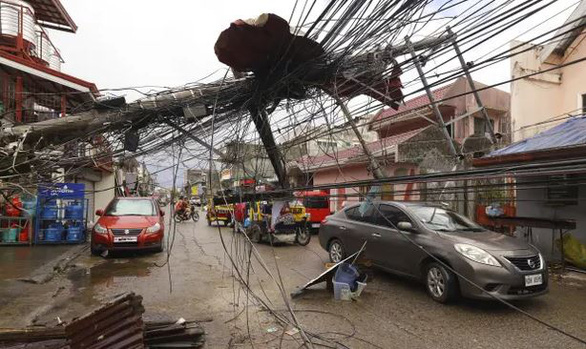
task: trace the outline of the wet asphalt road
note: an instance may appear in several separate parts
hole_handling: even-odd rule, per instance
[[[299,348],[300,334],[289,336],[268,312],[267,308],[280,316],[287,316],[287,305],[296,310],[297,320],[313,335],[331,339],[350,348],[581,348],[584,346],[559,334],[500,304],[491,302],[462,301],[448,306],[437,304],[429,299],[420,284],[380,272],[374,273],[359,301],[351,302],[335,301],[324,285],[319,285],[293,301],[288,297],[289,293],[323,271],[328,254],[320,248],[316,235],[308,246],[285,245],[273,247],[267,244],[255,245],[262,262],[250,250],[241,235],[234,235],[229,228],[209,227],[202,221],[198,223],[185,222],[178,225],[168,264],[166,254],[115,254],[106,258],[89,256],[89,251],[75,261],[73,266],[60,276],[43,285],[34,285],[11,280],[0,282],[0,327],[24,326],[32,322],[54,324],[60,319],[66,321],[99,305],[101,301],[123,292],[131,291],[144,296],[145,319],[183,318],[203,321],[207,332],[207,348],[252,348],[249,338],[253,340],[255,348]],[[520,308],[576,335],[586,338],[586,288],[551,279],[551,293],[541,298],[515,303]],[[247,282],[249,288],[241,286],[232,275],[238,275]],[[247,292],[254,293],[257,297],[247,297]]]

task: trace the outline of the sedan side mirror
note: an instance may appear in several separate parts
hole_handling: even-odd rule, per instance
[[[400,230],[408,231],[412,231],[414,230],[412,225],[410,222],[406,222],[402,221],[397,224],[397,228]]]
[[[102,216],[104,215],[104,211],[103,209],[100,209],[96,210],[95,214],[98,216]]]

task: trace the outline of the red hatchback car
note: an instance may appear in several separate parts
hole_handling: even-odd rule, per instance
[[[98,254],[104,251],[121,250],[153,250],[159,252],[163,251],[164,225],[163,217],[164,213],[152,198],[140,197],[118,197],[111,201],[105,210],[97,210],[96,213],[100,217],[92,229],[91,240],[91,250],[92,254]]]

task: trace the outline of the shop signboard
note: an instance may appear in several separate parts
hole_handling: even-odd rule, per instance
[[[54,183],[50,184],[40,184],[38,188],[38,193],[39,197],[46,198],[64,199],[71,198],[83,198],[85,194],[85,185],[82,183]]]

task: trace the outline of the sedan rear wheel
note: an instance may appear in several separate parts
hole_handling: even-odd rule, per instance
[[[436,301],[442,303],[447,303],[457,298],[458,294],[458,288],[456,276],[441,264],[436,262],[431,262],[426,269],[426,277],[425,282],[427,291],[431,298]]]
[[[345,253],[344,248],[340,240],[333,240],[330,244],[328,249],[330,261],[333,263],[338,263],[344,259]]]

